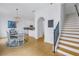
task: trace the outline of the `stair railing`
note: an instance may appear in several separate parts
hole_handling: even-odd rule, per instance
[[[78,8],[76,4],[74,6],[76,10],[78,17],[79,15]]]
[[[54,54],[56,52],[57,46],[57,42],[59,38],[59,21],[58,24],[57,24],[55,29],[54,30]]]

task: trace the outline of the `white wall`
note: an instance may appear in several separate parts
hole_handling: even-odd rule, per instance
[[[45,21],[44,28],[45,26],[44,30],[45,32],[44,33],[45,37],[44,41],[50,43],[54,44],[53,43],[54,35],[54,29],[56,26],[58,22],[61,18],[60,19],[61,14],[60,16],[61,12],[61,4],[60,4],[56,3],[58,4],[53,4],[53,5],[46,8],[40,10],[36,12],[35,25],[35,29],[36,27],[35,32],[35,37],[38,38],[37,34],[38,36],[37,29],[38,31],[37,24],[39,17],[44,17]],[[52,28],[48,28],[48,20],[52,20],[53,18],[54,22],[54,27]]]
[[[35,21],[25,20],[27,19],[23,19],[19,20],[19,22],[17,24],[17,28],[18,32],[23,32],[24,31],[24,27],[29,27],[30,25],[34,25],[33,21],[34,22]],[[27,29],[26,32],[27,34]],[[29,34],[29,33],[28,32],[28,34]]]
[[[8,27],[8,20],[14,20],[14,18],[9,18],[8,16],[4,17],[4,15],[0,21],[1,29],[0,27],[1,32],[1,36],[4,37],[8,36],[7,35]],[[34,22],[29,20],[23,19],[24,18],[20,19],[18,23],[17,24],[17,31],[20,33],[24,32],[23,28],[25,27],[29,27],[29,25],[34,25]],[[33,18],[33,20],[34,20],[34,19]]]
[[[64,24],[65,18],[65,7],[64,6],[66,5],[62,4],[61,6],[60,17],[60,25],[59,23],[60,27],[60,33],[61,35],[61,30]]]
[[[1,23],[1,37],[6,37],[7,35],[8,25],[8,21],[7,23],[8,18],[4,16],[3,16],[0,23]]]
[[[44,41],[50,43],[54,44],[53,43],[54,35],[54,29],[56,26],[59,20],[61,20],[61,4],[57,4],[59,3],[51,5],[50,5],[47,7],[39,10],[35,12],[33,22],[32,20],[30,21],[29,19],[27,20],[23,18],[20,20],[19,19],[18,27],[18,31],[21,32],[22,32],[24,26],[25,27],[26,27],[30,25],[34,25],[35,29],[35,30],[32,31],[32,30],[29,31],[29,35],[36,38],[37,40],[38,36],[38,21],[40,17],[44,17],[45,21],[44,22],[44,34],[45,36]],[[2,17],[0,24],[1,22],[1,31],[3,36],[8,36],[6,34],[7,30],[7,26],[8,28],[7,23],[8,19],[10,19],[8,16],[4,17],[3,15],[3,19]],[[52,28],[48,28],[48,20],[52,20],[53,18],[54,22],[54,27]],[[29,15],[29,17],[30,17],[30,16]],[[35,20],[34,21],[34,19],[35,19]]]
[[[1,17],[0,19],[0,28],[1,26]],[[1,28],[0,30],[0,38],[1,36]]]

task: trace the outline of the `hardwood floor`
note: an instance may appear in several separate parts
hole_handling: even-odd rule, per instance
[[[23,46],[19,47],[11,48],[6,46],[6,45],[1,43],[0,46],[0,55],[3,56],[58,56],[63,54],[55,53],[55,55],[52,51],[52,46],[54,46],[48,43],[44,43],[43,39],[41,38],[37,40],[33,38],[29,37],[27,42],[25,42]],[[1,38],[0,40],[1,42]]]

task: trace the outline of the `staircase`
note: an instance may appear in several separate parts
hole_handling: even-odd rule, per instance
[[[79,17],[74,15],[70,15],[72,16],[67,17],[65,21],[64,22],[63,29],[62,27],[61,34],[58,46],[57,52],[58,52],[66,56],[79,56]]]

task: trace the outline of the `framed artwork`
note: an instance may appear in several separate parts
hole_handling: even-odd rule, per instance
[[[16,28],[16,21],[8,21],[8,28]]]
[[[48,20],[48,27],[53,27],[54,25],[53,21],[54,22],[53,20]]]

